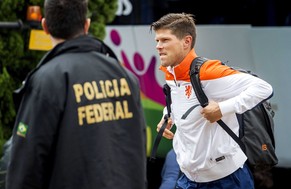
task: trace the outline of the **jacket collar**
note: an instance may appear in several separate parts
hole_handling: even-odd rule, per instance
[[[69,40],[67,40],[57,45],[42,58],[37,67],[38,67],[44,64],[55,57],[61,54],[67,53],[82,52],[96,51],[97,52],[111,56],[113,58],[117,59],[117,58],[113,51],[104,43],[100,40],[89,35],[83,35],[76,38]]]
[[[181,63],[174,67],[173,68],[169,66],[170,67],[164,67],[160,66],[160,68],[163,72],[167,73],[166,75],[166,79],[173,79],[169,73],[171,73],[175,75],[176,80],[180,80],[189,81],[190,79],[189,73],[191,64],[195,57],[196,59],[197,55],[194,48],[186,55],[186,56],[182,61]]]
[[[117,57],[111,49],[104,43],[100,40],[91,36],[87,35],[83,35],[70,40],[67,40],[57,45],[51,50],[45,54],[36,67],[31,71],[28,74],[23,82],[21,87],[15,90],[13,95],[15,106],[16,104],[16,109],[18,108],[21,98],[21,97],[24,93],[28,83],[29,79],[33,73],[37,71],[41,66],[45,64],[51,60],[55,57],[61,54],[79,52],[86,52],[93,51],[101,53],[109,56],[117,60],[118,61]]]

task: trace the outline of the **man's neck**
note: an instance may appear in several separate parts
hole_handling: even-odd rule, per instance
[[[55,38],[51,36],[51,39],[53,46],[54,47],[60,43],[64,42],[66,40],[63,39]]]

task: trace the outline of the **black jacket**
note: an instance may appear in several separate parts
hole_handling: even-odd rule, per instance
[[[89,36],[82,36],[75,39],[67,41],[58,45],[44,56],[36,69],[29,74],[22,88],[17,93],[22,96],[17,115],[13,133],[13,141],[11,159],[11,163],[8,168],[6,189],[30,189],[34,188],[45,189],[110,189],[114,188],[125,189],[146,189],[146,126],[140,99],[139,81],[129,72],[120,65],[112,51],[100,41]]]

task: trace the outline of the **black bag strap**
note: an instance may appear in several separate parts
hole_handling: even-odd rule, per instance
[[[166,104],[167,108],[167,113],[164,117],[164,122],[157,135],[154,142],[153,147],[150,158],[150,161],[153,161],[156,157],[157,150],[165,129],[167,125],[168,121],[168,118],[170,118],[171,110],[171,106],[170,108],[171,102],[171,94],[170,87],[166,84],[164,84],[163,89],[163,91],[165,95]]]
[[[208,104],[208,98],[204,92],[201,85],[200,76],[200,69],[203,63],[207,61],[209,59],[202,57],[195,57],[191,64],[189,75],[190,73],[190,80],[196,95],[199,102],[202,107],[206,107]],[[244,152],[245,152],[245,147],[243,143],[237,135],[221,120],[218,120],[217,123],[234,139],[239,145]]]
[[[208,98],[204,92],[201,85],[200,78],[200,69],[203,63],[207,61],[209,59],[202,57],[197,57],[192,61],[189,74],[190,76],[191,83],[195,92],[196,95],[199,102],[202,107],[206,107],[208,104]]]

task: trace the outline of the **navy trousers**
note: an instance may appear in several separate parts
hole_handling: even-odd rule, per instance
[[[189,180],[184,174],[179,178],[177,182],[176,189],[254,189],[254,182],[252,174],[249,169],[247,165],[245,164],[242,169],[241,167],[236,171],[230,175],[218,180],[213,181],[204,183],[199,183]]]

